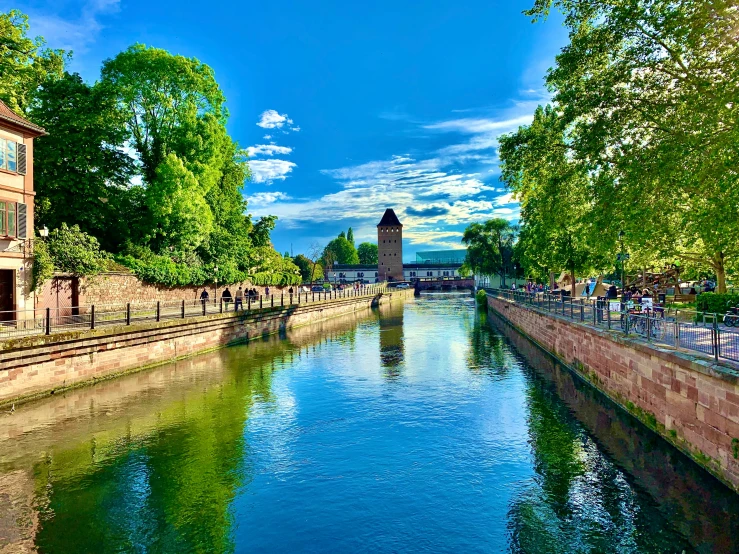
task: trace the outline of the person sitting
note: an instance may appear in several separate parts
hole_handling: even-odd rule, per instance
[[[614,285],[616,284],[611,284],[607,291],[607,298],[611,299],[615,299],[618,295],[618,291],[616,286]]]

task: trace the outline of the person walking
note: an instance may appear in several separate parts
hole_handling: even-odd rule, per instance
[[[232,294],[229,289],[227,286],[223,291],[221,299],[225,304],[226,311],[228,311],[229,305],[229,304],[232,300]]]
[[[269,297],[270,293],[270,289],[269,286],[266,286],[265,289],[265,297]]]
[[[238,311],[239,309],[243,310],[243,304],[244,294],[241,286],[239,286],[235,296],[234,311]]]
[[[207,290],[208,289],[204,287],[204,288],[200,295],[200,300],[203,305],[207,304],[209,300],[209,294]]]

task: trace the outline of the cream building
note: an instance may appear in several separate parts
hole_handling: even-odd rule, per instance
[[[15,113],[0,100],[0,320],[26,319],[25,314],[13,315],[12,310],[34,310],[30,289],[31,275],[34,200],[33,173],[33,139],[45,134],[43,129]]]

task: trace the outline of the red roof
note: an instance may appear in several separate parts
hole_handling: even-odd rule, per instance
[[[18,115],[9,108],[5,103],[0,100],[0,122],[9,122],[17,126],[29,131],[36,136],[44,135],[47,132],[41,127],[32,123],[26,119]]]

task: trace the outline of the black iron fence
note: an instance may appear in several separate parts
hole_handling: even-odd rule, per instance
[[[39,335],[48,335],[70,331],[116,326],[126,326],[143,322],[155,322],[233,312],[239,314],[246,314],[259,310],[299,306],[307,304],[325,303],[350,298],[373,297],[386,291],[386,282],[362,287],[339,290],[281,292],[269,295],[247,295],[242,298],[222,298],[218,300],[193,300],[159,301],[117,304],[106,304],[0,312],[0,340]]]
[[[653,342],[669,346],[691,350],[712,356],[716,360],[723,359],[739,362],[739,330],[735,330],[722,324],[720,315],[686,310],[678,310],[656,306],[623,303],[618,299],[599,299],[573,298],[559,294],[490,288],[485,288],[486,293],[494,297],[502,298],[598,327],[622,332],[625,336],[637,336]]]

